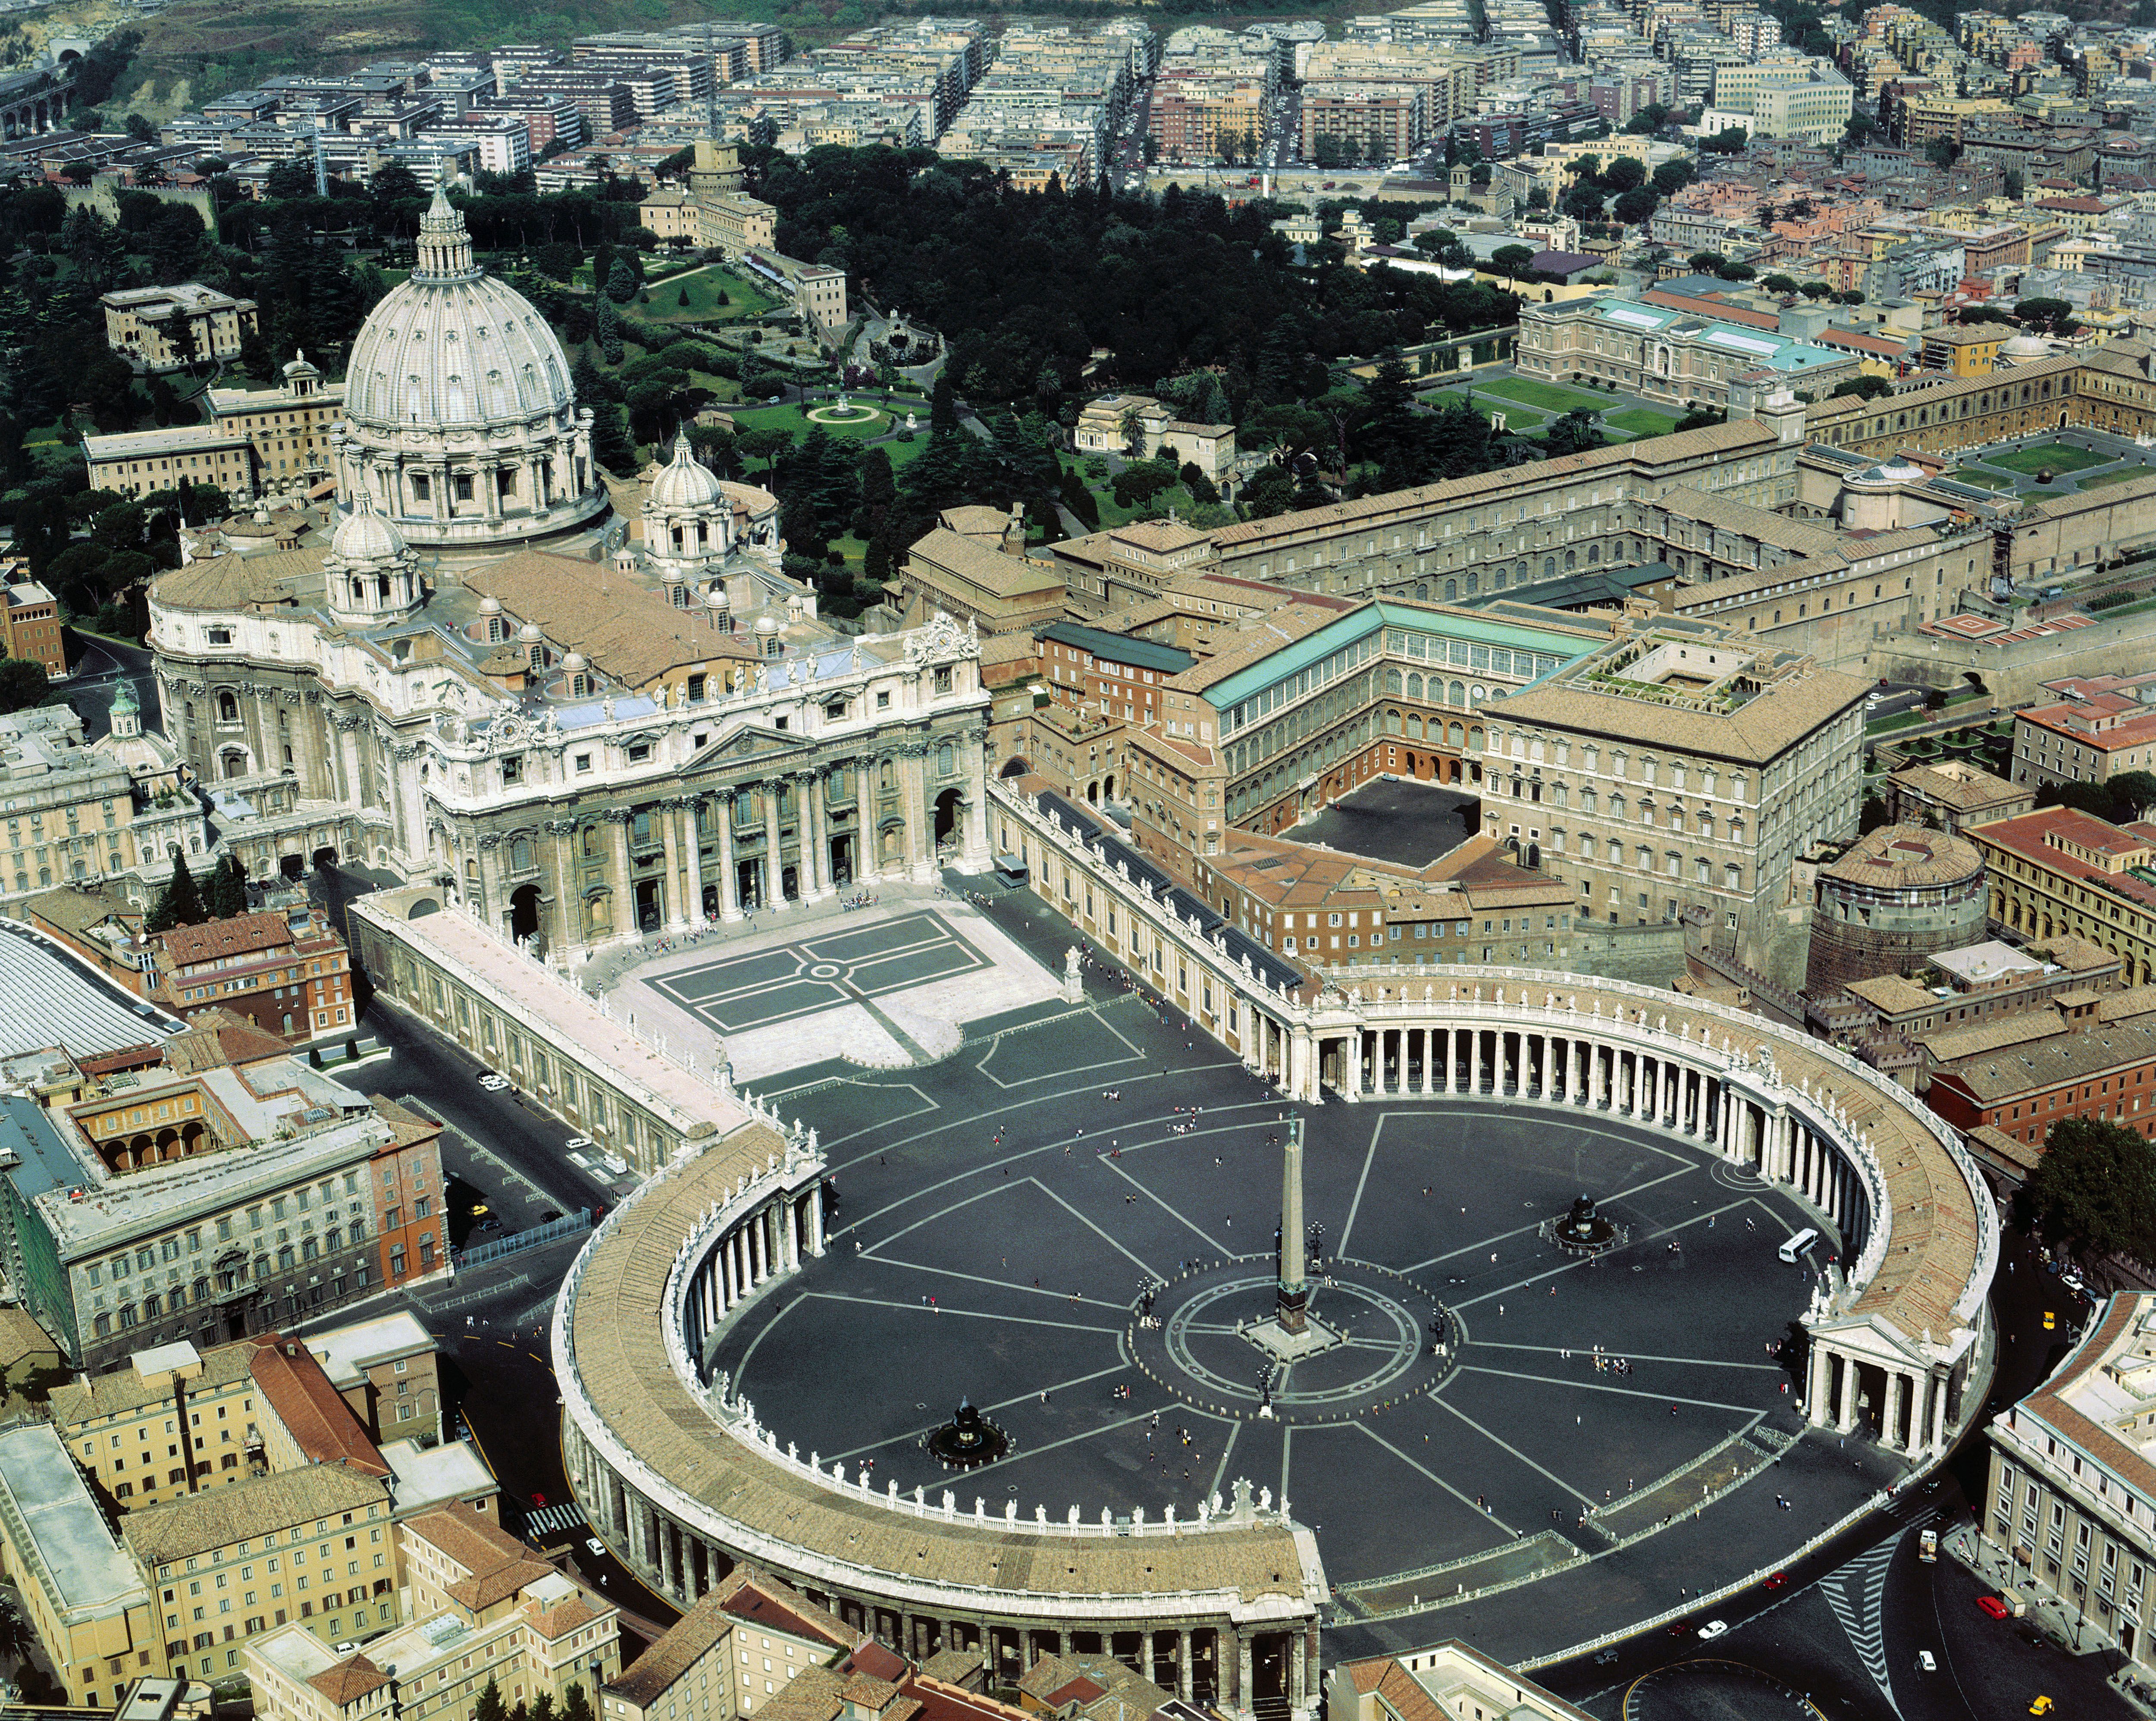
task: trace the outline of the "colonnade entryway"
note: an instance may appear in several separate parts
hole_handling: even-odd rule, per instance
[[[704,1259],[689,1277],[685,1288],[685,1335],[690,1355],[702,1376],[706,1341],[732,1310],[774,1277],[799,1271],[803,1256],[820,1256],[825,1251],[821,1177],[803,1190],[775,1189],[767,1199],[747,1210],[708,1244]]]
[[[1918,1457],[1944,1451],[1948,1429],[1958,1420],[1959,1377],[1956,1373],[1905,1360],[1863,1354],[1825,1336],[1815,1334],[1811,1345],[1806,1405],[1809,1422],[1844,1434],[1860,1432],[1890,1450]]]

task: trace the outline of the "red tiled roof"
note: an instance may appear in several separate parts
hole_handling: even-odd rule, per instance
[[[249,1362],[250,1373],[270,1407],[313,1463],[341,1462],[362,1473],[387,1479],[392,1472],[344,1399],[330,1382],[319,1361],[303,1343],[290,1339],[262,1346]]]

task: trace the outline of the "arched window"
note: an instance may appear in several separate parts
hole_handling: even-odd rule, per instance
[[[1545,556],[1543,562],[1543,574],[1545,578],[1553,577],[1556,572],[1556,563],[1554,556]]]
[[[1443,593],[1444,599],[1448,602],[1455,601],[1458,596],[1458,583],[1456,580],[1448,578],[1444,583]]]
[[[1568,550],[1564,555],[1564,568],[1567,572],[1575,571],[1577,563],[1576,552]]]
[[[1471,573],[1466,576],[1466,594],[1471,597],[1478,593],[1480,583],[1478,575]]]
[[[533,865],[533,850],[531,843],[528,838],[520,836],[513,840],[511,845],[511,863],[513,869],[520,871],[529,870]]]
[[[1455,680],[1450,682],[1446,702],[1455,706],[1464,706],[1466,701],[1465,686],[1461,681]]]
[[[239,711],[236,695],[229,690],[219,690],[217,696],[218,722],[222,723],[237,723],[239,720]]]
[[[1385,673],[1384,682],[1384,691],[1389,696],[1398,696],[1402,693],[1403,681],[1401,671],[1396,667],[1389,666]]]
[[[1408,697],[1419,700],[1424,696],[1424,686],[1423,679],[1419,674],[1411,673],[1406,677],[1406,693]]]

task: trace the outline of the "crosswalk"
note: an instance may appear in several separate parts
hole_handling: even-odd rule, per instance
[[[529,1540],[572,1532],[587,1523],[585,1515],[580,1506],[571,1503],[531,1508],[525,1514],[526,1535]]]
[[[1903,1498],[1888,1503],[1887,1514],[1907,1526],[1821,1580],[1817,1588],[1842,1628],[1857,1657],[1895,1714],[1901,1714],[1892,1687],[1884,1640],[1883,1594],[1891,1564],[1907,1528],[1917,1528],[1941,1516],[1938,1508],[1920,1498]]]

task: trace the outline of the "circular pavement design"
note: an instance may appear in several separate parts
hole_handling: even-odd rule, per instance
[[[1624,1721],[1812,1721],[1820,1712],[1798,1693],[1763,1672],[1737,1662],[1704,1660],[1676,1664],[1642,1677],[1627,1691],[1622,1712]]]
[[[838,1196],[829,1252],[744,1307],[717,1336],[712,1356],[783,1445],[886,1483],[1047,1513],[1190,1517],[1242,1477],[1312,1528],[1343,1615],[1379,1619],[1571,1565],[1624,1542],[1629,1563],[1722,1488],[1753,1476],[1706,1524],[1770,1569],[1800,1535],[1762,1471],[1800,1426],[1784,1346],[1810,1294],[1808,1270],[1776,1259],[1779,1242],[1818,1215],[1693,1145],[1583,1111],[1486,1098],[1393,1099],[1306,1108],[1306,1217],[1325,1239],[1311,1313],[1339,1342],[1287,1360],[1268,1359],[1246,1330],[1274,1313],[1284,1102],[1230,1058],[1127,1004],[968,1044],[937,1065],[886,1073],[814,1071],[780,1107],[821,1132]],[[1010,1435],[1009,1456],[957,1476],[921,1450],[963,1395]],[[1626,1244],[1593,1261],[1565,1256],[1539,1233],[1584,1192],[1628,1231]],[[1700,1576],[1672,1547],[1666,1594]],[[1434,1349],[1432,1318],[1443,1311],[1445,1351]]]

